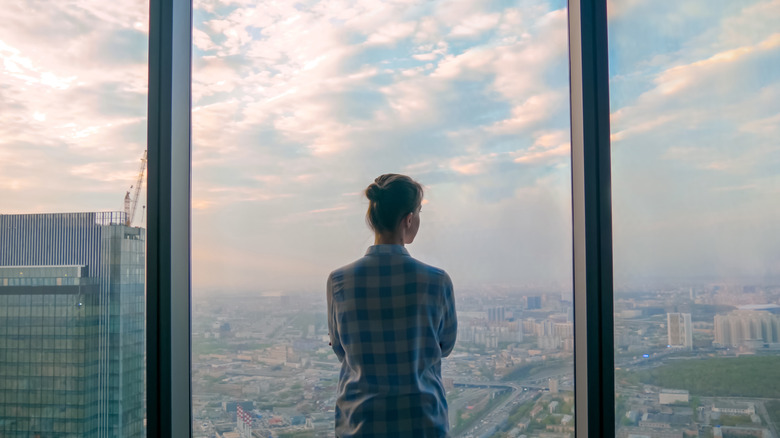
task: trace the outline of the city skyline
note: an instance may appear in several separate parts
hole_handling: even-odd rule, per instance
[[[709,436],[721,426],[734,428],[732,433],[776,435],[780,419],[773,412],[777,397],[780,306],[759,303],[779,301],[780,285],[770,286],[701,284],[651,289],[615,297],[615,328],[616,430],[618,438],[636,435],[658,438],[683,438],[687,436]],[[198,438],[236,429],[235,404],[241,402],[253,413],[253,429],[260,433],[331,437],[338,363],[328,343],[324,296],[310,301],[291,294],[275,296],[249,294],[200,297],[193,305],[193,410]],[[524,433],[529,437],[572,437],[573,333],[571,303],[559,296],[486,290],[478,296],[456,296],[459,322],[458,340],[451,356],[443,361],[443,380],[447,389],[452,436],[460,438],[505,438]],[[685,345],[669,345],[669,337],[682,328],[669,323],[677,317],[685,327]],[[721,418],[718,412],[746,405]],[[724,316],[732,321],[729,327],[723,325]],[[714,372],[718,378],[700,378]],[[733,324],[742,320],[743,330]],[[758,337],[764,327],[765,338]],[[724,335],[732,338],[724,344]]]

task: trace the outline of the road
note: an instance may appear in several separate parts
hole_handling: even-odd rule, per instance
[[[496,430],[492,428],[502,425],[507,420],[512,409],[517,405],[529,401],[538,391],[523,391],[522,388],[526,386],[538,386],[540,382],[544,383],[551,378],[560,378],[572,375],[572,368],[567,366],[550,369],[518,381],[508,382],[504,381],[476,382],[461,380],[454,382],[458,384],[491,385],[502,386],[508,386],[512,389],[510,395],[504,400],[490,409],[479,414],[474,423],[469,429],[456,436],[456,438],[479,437],[491,436]]]

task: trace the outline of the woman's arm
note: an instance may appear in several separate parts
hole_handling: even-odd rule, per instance
[[[339,361],[343,362],[346,353],[340,343],[336,321],[336,317],[333,302],[332,275],[328,277],[326,293],[327,299],[327,316],[330,341],[330,345],[335,353]]]
[[[457,320],[453,287],[451,280],[447,275],[444,282],[443,299],[444,314],[438,331],[439,337],[439,341],[442,353],[442,357],[447,357],[451,352],[455,345],[457,334]]]

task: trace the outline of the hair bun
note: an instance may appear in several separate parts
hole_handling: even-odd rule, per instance
[[[370,201],[377,202],[381,198],[383,193],[383,189],[376,183],[371,183],[365,191],[366,196]]]

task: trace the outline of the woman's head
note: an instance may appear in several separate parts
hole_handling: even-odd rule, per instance
[[[370,202],[366,216],[366,221],[377,235],[396,234],[399,230],[399,226],[405,225],[406,236],[405,243],[409,243],[413,240],[419,226],[419,209],[422,203],[423,195],[423,189],[421,185],[406,175],[394,174],[385,174],[378,177],[366,188],[365,193]]]

